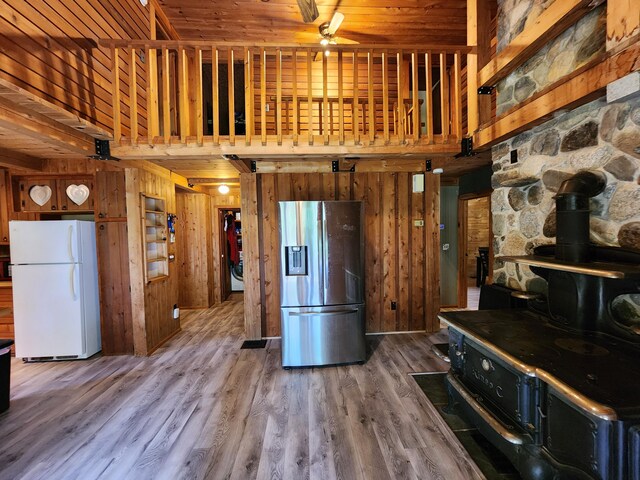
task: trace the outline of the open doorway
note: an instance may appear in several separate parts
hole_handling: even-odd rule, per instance
[[[478,308],[479,294],[481,286],[492,281],[493,248],[492,244],[491,213],[490,193],[463,195],[459,197],[458,204],[459,225],[458,234],[458,307],[475,310]]]
[[[220,208],[218,211],[218,220],[220,228],[219,245],[221,256],[220,280],[222,301],[226,300],[232,292],[244,292],[243,271],[242,230],[242,225],[241,212],[239,208]]]

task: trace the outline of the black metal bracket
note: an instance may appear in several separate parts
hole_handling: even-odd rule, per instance
[[[349,172],[355,172],[355,163],[347,170],[340,170],[339,160],[333,160],[332,163],[332,172],[334,173]]]
[[[495,87],[491,86],[481,86],[480,88],[479,86],[477,93],[480,95],[490,95],[493,91]]]
[[[251,159],[250,166],[251,173],[255,173],[256,171],[256,161]]]
[[[426,172],[431,172],[432,170],[432,161],[430,160],[426,160],[426,169],[425,167]]]
[[[476,152],[473,152],[473,141],[471,136],[467,138],[462,138],[461,143],[461,152],[455,155],[455,158],[467,157],[474,156]]]
[[[119,159],[111,156],[110,151],[110,144],[109,140],[98,139],[94,139],[95,149],[95,155],[90,155],[89,158],[100,160],[112,160],[119,161]]]

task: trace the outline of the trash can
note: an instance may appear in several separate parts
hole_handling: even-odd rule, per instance
[[[0,414],[9,408],[10,386],[11,349],[11,347],[14,343],[13,340],[0,339]]]

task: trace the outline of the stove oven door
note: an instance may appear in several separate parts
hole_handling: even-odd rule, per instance
[[[462,383],[472,392],[480,395],[485,403],[492,405],[489,409],[500,419],[508,424],[517,425],[532,437],[535,443],[541,443],[540,430],[540,416],[538,407],[540,403],[540,381],[536,378],[523,373],[501,359],[484,347],[465,337],[463,343],[462,367],[459,374]]]
[[[549,385],[547,399],[546,432],[544,446],[555,459],[564,464],[570,465],[588,473],[595,478],[610,479],[619,479],[640,478],[640,474],[633,478],[625,473],[627,461],[624,445],[625,434],[620,431],[622,422],[616,422],[594,416],[567,401],[565,397],[554,388]]]

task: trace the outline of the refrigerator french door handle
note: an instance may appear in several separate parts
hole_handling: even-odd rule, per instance
[[[68,250],[70,261],[71,263],[75,263],[75,261],[73,253],[73,225],[69,225],[68,234]]]
[[[288,315],[292,316],[326,316],[347,315],[359,312],[357,309],[350,309],[348,310],[335,311],[327,312],[292,312]]]
[[[73,300],[75,301],[77,300],[77,296],[75,286],[75,273],[76,265],[72,263],[70,273],[70,290]]]

